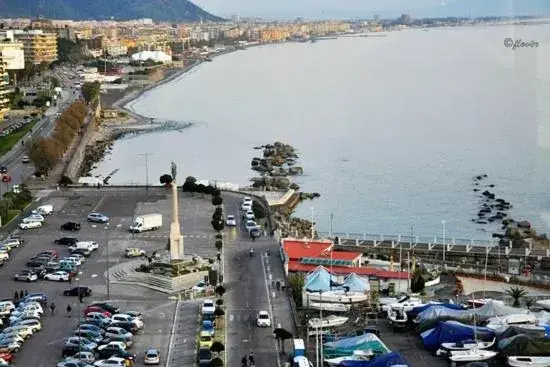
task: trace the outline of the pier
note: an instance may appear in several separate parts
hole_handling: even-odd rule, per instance
[[[542,264],[544,258],[550,257],[550,249],[535,249],[531,246],[519,248],[513,248],[511,242],[507,246],[499,245],[499,238],[493,241],[473,240],[450,238],[397,235],[342,233],[335,232],[331,234],[326,232],[319,232],[318,237],[338,239],[336,248],[342,250],[358,250],[364,253],[387,256],[392,256],[395,262],[399,263],[399,253],[404,260],[408,256],[434,263],[434,261],[450,266],[472,267],[485,266],[485,260],[490,268],[507,268],[509,259],[518,259],[523,266],[529,265]]]

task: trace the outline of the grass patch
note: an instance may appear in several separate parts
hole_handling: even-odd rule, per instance
[[[21,139],[37,124],[37,120],[32,120],[31,122],[23,126],[9,135],[8,136],[0,137],[0,157],[4,156],[8,152],[17,144],[18,144]]]
[[[4,226],[11,222],[15,217],[21,213],[21,211],[14,209],[9,209],[7,215],[8,216],[2,217],[2,226]]]

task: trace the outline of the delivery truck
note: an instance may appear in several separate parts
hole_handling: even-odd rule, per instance
[[[147,231],[156,230],[162,227],[162,215],[155,213],[153,214],[147,214],[141,215],[136,217],[133,224],[130,227],[130,232],[139,233]]]

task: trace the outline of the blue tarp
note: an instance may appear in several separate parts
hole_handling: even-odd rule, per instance
[[[439,322],[435,328],[426,331],[420,334],[425,348],[429,351],[435,351],[440,348],[442,343],[453,342],[458,342],[476,338],[481,341],[491,341],[495,336],[494,332],[490,329],[483,327],[476,327],[464,324],[454,321],[447,321],[443,322]]]
[[[408,312],[409,316],[413,317],[430,308],[435,306],[447,308],[453,310],[464,310],[465,306],[460,304],[444,303],[440,304],[427,304],[414,307],[412,310]]]
[[[354,292],[362,292],[369,291],[370,287],[368,280],[366,280],[360,277],[357,274],[353,273],[348,276],[347,276],[343,285],[345,287],[349,287],[349,291]]]
[[[305,288],[310,290],[317,291],[327,291],[333,289],[331,283],[334,284],[335,280],[333,276],[323,267],[319,267],[308,275],[305,280]]]
[[[343,361],[337,365],[340,367],[380,367],[403,366],[405,367],[409,365],[405,358],[400,355],[400,353],[392,352],[387,354],[376,357],[370,361],[352,361],[354,360]]]

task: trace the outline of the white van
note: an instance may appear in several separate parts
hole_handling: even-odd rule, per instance
[[[83,249],[87,250],[92,251],[98,248],[96,245],[95,247],[93,242],[78,242],[72,246],[68,247],[71,252],[78,249]]]
[[[41,205],[43,206],[39,206],[33,213],[33,215],[35,211],[37,214],[44,215],[49,215],[53,213],[53,206],[51,205]]]
[[[7,304],[3,303],[1,304],[0,305],[0,319],[2,318],[10,315],[12,309]]]

